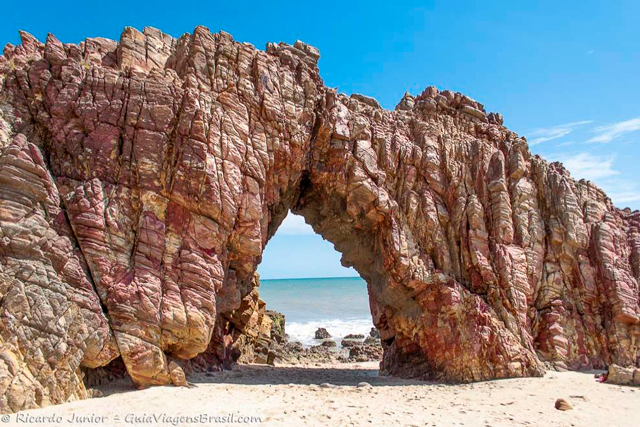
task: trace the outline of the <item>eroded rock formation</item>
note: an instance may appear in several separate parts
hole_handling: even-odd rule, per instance
[[[86,396],[81,373],[121,358],[129,375],[138,385],[170,384],[176,359],[224,364],[233,341],[219,319],[229,320],[254,288],[254,274],[265,246],[291,208],[343,254],[342,263],[354,266],[368,284],[371,310],[384,346],[383,373],[453,382],[542,374],[545,362],[572,368],[600,367],[606,362],[635,367],[639,362],[640,213],[616,209],[607,196],[590,182],[572,180],[560,163],[550,164],[529,152],[525,139],[506,129],[499,114],[486,113],[482,105],[460,94],[428,88],[417,97],[406,94],[394,111],[383,110],[375,100],[361,95],[346,96],[324,86],[317,69],[319,51],[303,43],[270,45],[263,51],[200,27],[176,39],[153,29],[125,29],[119,42],[94,37],[79,44],[63,44],[51,34],[44,44],[23,32],[21,46],[6,45],[0,66],[0,411],[15,411]]]

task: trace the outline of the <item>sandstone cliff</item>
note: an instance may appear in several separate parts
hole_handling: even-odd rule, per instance
[[[550,164],[529,152],[525,139],[504,128],[500,114],[486,113],[482,105],[460,94],[428,88],[416,98],[406,94],[394,111],[383,110],[375,100],[358,94],[348,97],[324,86],[317,69],[319,51],[303,43],[270,45],[263,51],[200,27],[176,39],[153,29],[125,29],[119,42],[96,37],[77,44],[62,44],[51,34],[43,44],[24,32],[21,46],[6,45],[0,62],[0,412],[15,411],[87,396],[82,373],[121,360],[133,381],[141,385],[171,383],[176,359],[223,364],[235,339],[224,326],[254,289],[254,274],[265,246],[291,208],[343,254],[342,263],[354,266],[368,284],[371,312],[384,344],[383,373],[453,382],[542,374],[546,362],[574,369],[616,364],[637,367],[640,361],[640,212],[616,209],[607,196],[590,182],[572,180],[560,163]]]

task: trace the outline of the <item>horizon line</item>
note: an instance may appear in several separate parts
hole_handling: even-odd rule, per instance
[[[342,276],[320,277],[298,277],[276,278],[272,278],[266,279],[260,278],[260,281],[279,280],[300,280],[321,279],[332,279],[359,278],[363,280],[361,276],[359,275],[355,275],[357,276]]]

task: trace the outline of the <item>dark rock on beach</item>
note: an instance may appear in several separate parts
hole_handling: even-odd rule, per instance
[[[380,345],[376,346],[370,345],[361,345],[353,347],[349,351],[349,361],[357,362],[376,361],[381,360],[382,354],[382,348]]]
[[[324,328],[318,328],[315,333],[315,339],[323,339],[330,338],[331,336],[328,331]]]
[[[380,340],[379,338],[375,338],[371,336],[369,336],[364,340],[363,344],[366,345],[380,345]]]
[[[361,345],[363,343],[359,340],[353,339],[343,339],[341,342],[341,346],[344,348],[350,348],[352,347]]]
[[[362,334],[348,334],[342,339],[363,339],[364,337],[364,335]]]
[[[271,327],[271,338],[272,338],[279,343],[284,343],[287,339],[285,331],[285,318],[284,314],[271,310],[267,310],[266,315],[270,318],[272,322]]]

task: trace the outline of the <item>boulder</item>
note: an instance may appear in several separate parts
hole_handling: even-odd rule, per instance
[[[341,342],[341,346],[344,348],[348,348],[361,345],[363,343],[359,340],[355,339],[343,339]]]
[[[374,346],[379,345],[377,346],[381,345],[380,339],[379,338],[375,338],[371,336],[367,336],[369,337],[366,337],[363,343],[365,345],[372,345]]]
[[[290,351],[295,351],[299,352],[303,350],[303,345],[299,342],[288,342],[287,344],[286,342],[285,348]]]
[[[364,337],[364,335],[362,334],[348,334],[342,339],[363,339]]]
[[[640,386],[640,369],[633,367],[623,367],[613,364],[609,366],[608,372],[606,376],[606,382],[608,383],[621,385]]]
[[[318,328],[315,333],[315,339],[323,339],[330,338],[331,336],[328,331],[324,328]]]
[[[284,314],[276,312],[271,310],[267,310],[266,314],[271,320],[271,337],[279,343],[283,343],[287,340],[287,336],[285,332],[285,326],[286,320]]]
[[[182,368],[175,362],[171,361],[169,364],[169,368],[171,380],[174,385],[182,387],[188,387],[189,385],[187,382],[185,374]]]
[[[349,361],[361,362],[372,361],[380,361],[383,352],[382,347],[378,346],[359,345],[349,348]]]

